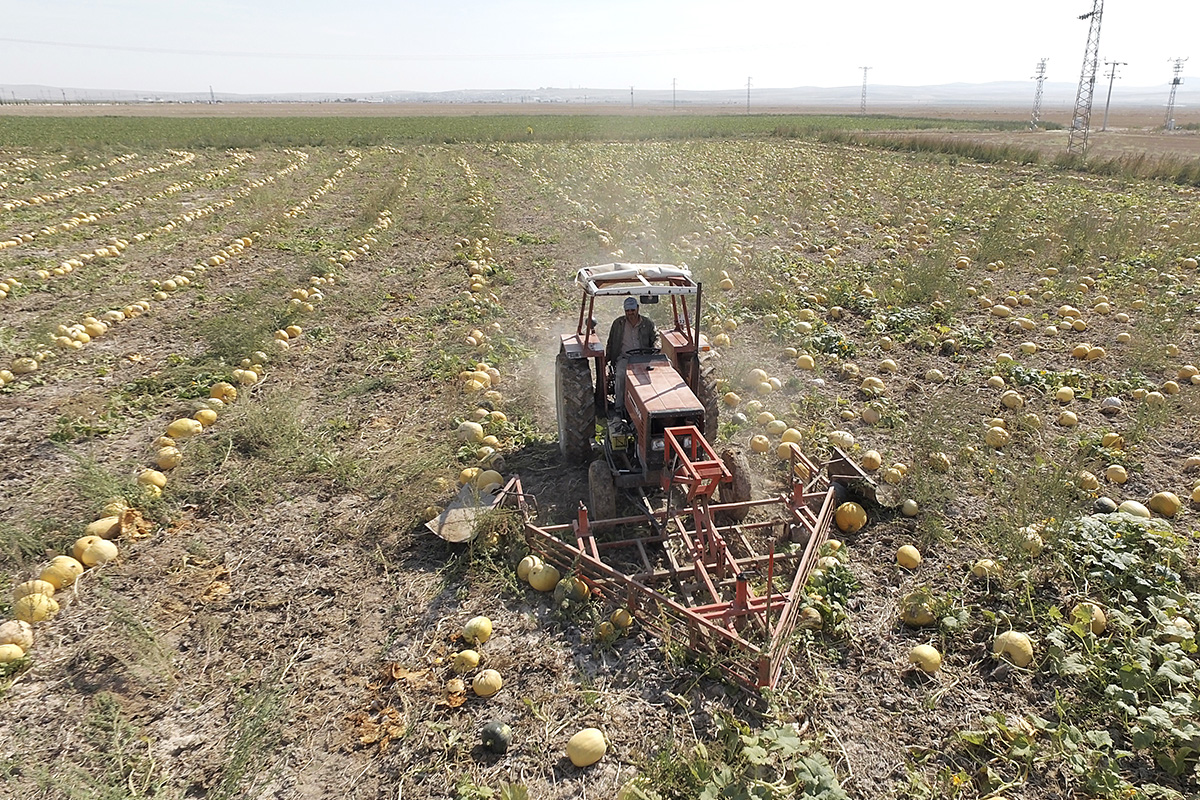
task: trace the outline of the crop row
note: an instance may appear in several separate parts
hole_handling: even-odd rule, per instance
[[[292,152],[293,159],[274,173],[258,179],[249,180],[231,196],[212,201],[205,205],[180,214],[150,229],[132,234],[128,239],[118,239],[108,246],[79,254],[62,262],[55,268],[37,270],[37,277],[45,280],[51,277],[67,274],[95,258],[102,259],[120,257],[131,242],[140,243],[160,235],[172,232],[183,225],[199,220],[220,210],[234,205],[237,201],[248,197],[256,190],[270,185],[280,178],[301,169],[307,158],[306,153]]]
[[[234,160],[231,164],[210,170],[194,179],[174,183],[155,193],[134,198],[113,206],[104,206],[85,212],[76,212],[61,222],[45,225],[39,229],[20,234],[13,235],[10,239],[0,241],[0,250],[33,242],[38,238],[71,231],[82,225],[94,224],[108,218],[117,216],[147,203],[194,189],[197,183],[204,183],[225,176],[237,169],[247,160],[252,158],[251,154],[236,152],[231,154]]]
[[[197,256],[193,267],[149,281],[152,295],[138,299],[129,298],[123,306],[106,311],[94,311],[76,322],[59,323],[52,335],[53,343],[63,349],[77,350],[88,344],[93,337],[104,335],[111,324],[133,318],[147,311],[152,302],[166,300],[172,293],[190,286],[193,279],[237,256],[261,235],[257,230],[234,237],[224,246],[211,253]],[[351,151],[348,164],[338,169],[310,194],[281,213],[280,219],[294,218],[304,213],[309,207],[332,189],[348,169],[352,169],[361,161],[362,155]],[[194,209],[151,230],[133,235],[133,242],[139,243],[233,204],[236,198],[227,198],[200,209]],[[39,372],[41,364],[53,356],[53,350],[40,349],[14,358],[8,370],[0,372],[0,380],[9,383],[23,376]],[[247,196],[256,189],[274,182],[277,178],[299,169],[308,156],[298,151],[294,160],[274,174],[252,182],[237,192],[236,199]],[[121,240],[92,254],[92,258],[113,258],[120,255],[129,244]]]
[[[0,201],[0,212],[10,212],[25,207],[52,204],[68,198],[94,193],[110,185],[125,183],[146,176],[172,169],[193,162],[197,156],[193,153],[184,151],[169,151],[174,158],[156,165],[135,170],[106,179],[84,184],[78,184],[31,196],[23,199],[16,198]]]
[[[95,172],[132,161],[140,157],[138,153],[128,153],[110,158],[98,164],[77,164],[65,170],[55,170],[59,166],[73,162],[69,156],[63,156],[53,160],[47,159],[41,161],[26,157],[16,158],[0,167],[0,192],[14,185],[28,185],[41,180],[69,178],[74,174]]]
[[[126,545],[144,536],[150,526],[144,523],[142,510],[161,495],[172,471],[185,461],[188,441],[203,435],[206,429],[216,424],[223,412],[239,400],[238,386],[242,388],[242,402],[247,402],[245,392],[266,377],[266,365],[274,357],[262,351],[247,353],[225,379],[212,384],[208,397],[190,416],[175,418],[153,442],[149,465],[136,473],[139,494],[131,508],[128,498],[114,498],[105,505],[103,516],[89,523],[70,554],[55,555],[35,579],[16,584],[13,599],[13,619],[0,624],[0,666],[23,661],[34,647],[37,627],[52,621],[60,609],[58,597],[88,570],[116,560],[120,554],[115,539]],[[333,271],[320,276],[313,276],[305,285],[289,288],[279,304],[281,313],[288,309],[313,310],[337,284]],[[371,227],[351,241],[343,252],[366,256],[377,235],[391,226],[391,210],[383,209]],[[340,177],[362,157],[352,153],[353,161],[287,213],[299,215],[332,189]],[[275,356],[285,351],[303,335],[303,328],[294,324],[273,333]],[[233,257],[252,241],[240,240],[227,256]],[[121,322],[128,318],[121,312],[113,312],[110,321]],[[149,311],[148,301],[138,305],[139,313]],[[333,268],[349,261],[333,260]]]

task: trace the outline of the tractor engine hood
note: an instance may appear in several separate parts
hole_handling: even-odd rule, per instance
[[[666,357],[661,355],[644,361],[633,361],[627,366],[626,391],[633,400],[633,413],[644,420],[660,417],[703,419],[704,408],[695,394]]]

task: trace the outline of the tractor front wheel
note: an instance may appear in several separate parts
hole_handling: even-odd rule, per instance
[[[587,359],[569,359],[561,349],[556,360],[555,378],[557,422],[560,451],[568,463],[579,464],[587,461],[591,454],[591,443],[595,435],[595,395],[590,364]]]

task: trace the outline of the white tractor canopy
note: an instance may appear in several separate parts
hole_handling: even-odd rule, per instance
[[[665,264],[639,263],[612,263],[582,268],[577,274],[576,282],[590,296],[694,295],[698,293],[699,287],[692,278],[688,267]]]

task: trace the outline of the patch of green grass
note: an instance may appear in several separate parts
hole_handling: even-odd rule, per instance
[[[1174,341],[1175,331],[1166,329],[1157,319],[1152,318],[1141,320],[1130,332],[1132,340],[1122,348],[1121,362],[1129,370],[1148,375],[1159,374],[1168,366],[1168,359],[1165,352],[1164,342]]]
[[[928,543],[946,536],[945,518],[940,511],[956,503],[956,485],[970,469],[969,465],[954,463],[968,444],[968,433],[957,422],[967,416],[967,402],[948,393],[918,409],[909,418],[909,423],[899,430],[909,441],[912,460],[910,472],[906,482],[907,492],[926,512],[920,520],[923,541]],[[933,464],[944,455],[952,465],[947,473],[938,470]]]
[[[279,743],[279,734],[287,716],[287,688],[282,682],[284,670],[273,670],[264,675],[262,679],[238,697],[234,710],[226,762],[222,766],[220,779],[207,795],[206,800],[229,800],[253,795],[251,789],[267,783],[282,767],[275,757]]]
[[[1132,445],[1156,440],[1166,428],[1167,422],[1175,416],[1174,410],[1168,405],[1153,407],[1143,402],[1135,405],[1131,414],[1133,421],[1132,425],[1128,427],[1127,439]]]
[[[394,533],[411,531],[422,522],[424,508],[433,501],[448,500],[451,491],[457,491],[447,473],[446,465],[453,462],[454,447],[452,441],[441,441],[427,436],[427,432],[417,431],[413,435],[382,442],[365,463],[358,490],[371,496],[384,498],[384,513],[377,515],[377,523],[373,535],[378,538],[385,538]],[[420,491],[411,491],[412,486],[427,487]]]
[[[506,241],[510,244],[533,245],[540,246],[550,244],[557,242],[559,237],[556,236],[544,237],[529,233],[519,233],[506,237]]]
[[[860,135],[847,137],[852,142],[886,149],[907,151],[916,153],[946,155],[950,164],[958,164],[957,158],[965,158],[984,163],[1010,162],[1020,164],[1039,164],[1042,160],[1042,154],[1036,149],[1001,143],[986,143],[943,136],[904,136],[871,134],[866,136]]]
[[[56,791],[55,796],[83,800],[131,800],[135,798],[159,797],[169,781],[152,755],[149,733],[134,722],[125,711],[116,695],[103,690],[95,695],[84,721],[82,741],[53,770],[46,765],[18,763],[17,770],[46,789]]]
[[[288,252],[312,254],[319,253],[332,253],[336,247],[334,243],[326,241],[319,237],[311,239],[303,230],[296,235],[275,240],[269,243],[269,247]]]
[[[269,346],[273,332],[277,327],[277,322],[267,303],[242,303],[234,310],[227,313],[213,316],[195,323],[196,333],[206,343],[209,357],[218,362],[236,364],[253,352],[263,350]]]
[[[373,187],[372,191],[363,201],[357,215],[356,222],[361,228],[368,228],[375,224],[381,212],[393,208],[402,188],[400,181],[393,177],[381,186]],[[399,165],[394,161],[390,161],[388,167],[389,171],[394,173],[403,170],[402,161]]]
[[[103,578],[96,587],[96,593],[108,610],[108,616],[112,623],[113,643],[110,651],[126,668],[130,675],[146,682],[164,686],[172,685],[175,681],[173,660],[174,650],[167,647],[130,601],[110,589]]]
[[[279,395],[258,398],[258,402],[242,406],[238,415],[229,420],[231,424],[223,431],[234,451],[248,458],[260,460],[278,465],[287,462],[293,462],[302,449],[302,442],[308,435],[305,424],[297,412],[293,399]]]
[[[993,454],[988,457],[985,482],[991,487],[992,501],[998,511],[989,521],[993,534],[990,539],[1007,551],[1001,554],[1022,558],[1022,537],[1017,533],[1021,527],[1049,519],[1061,520],[1074,516],[1079,502],[1076,477],[1082,466],[1077,450],[1063,446],[1060,457],[1050,461],[1045,454],[1035,453],[1028,458],[1018,454],[1016,449],[1003,455]]]
[[[294,400],[279,395],[267,394],[252,404],[235,404],[222,415],[220,427],[209,436],[198,437],[188,442],[187,457],[175,471],[170,488],[185,500],[213,509],[232,507],[247,513],[274,497],[280,482],[294,475],[305,427],[299,418]],[[211,479],[219,473],[220,480]]]
[[[4,564],[13,566],[16,571],[26,566],[36,559],[44,556],[46,544],[44,537],[31,529],[20,527],[6,520],[0,520],[0,559]]]
[[[70,481],[75,494],[88,506],[98,511],[114,499],[123,499],[131,506],[146,507],[147,498],[141,488],[133,479],[103,466],[94,460],[78,457]]]
[[[342,398],[369,394],[377,392],[385,392],[393,390],[396,385],[395,379],[389,375],[372,375],[349,384],[339,393]]]
[[[344,292],[339,295],[339,306],[349,320],[378,318],[383,312],[384,306],[391,298],[385,286],[373,286],[358,287],[352,292]]]
[[[237,403],[222,413],[220,426],[208,435],[188,441],[187,458],[174,474],[170,489],[187,501],[216,509],[229,506],[247,513],[276,496],[283,486],[292,481],[315,477],[343,487],[357,486],[364,477],[368,463],[362,456],[339,446],[338,438],[346,429],[345,421],[333,420],[323,422],[311,418],[300,399],[284,390],[258,395],[253,403]]]
[[[515,510],[495,510],[481,515],[476,523],[475,535],[464,549],[455,548],[453,557],[447,560],[441,574],[443,590],[452,590],[477,596],[521,596],[527,589],[516,574],[516,566],[529,551],[524,540],[524,521]]]

